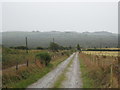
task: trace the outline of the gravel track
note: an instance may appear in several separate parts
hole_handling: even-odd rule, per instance
[[[74,57],[75,53],[74,52],[71,56],[60,64],[53,70],[46,75],[35,83],[27,87],[28,88],[52,88],[57,79],[62,73],[72,59]]]
[[[80,77],[81,74],[80,69],[80,63],[78,57],[78,51],[75,56],[71,65],[70,64],[70,68],[69,66],[68,69],[65,75],[66,78],[64,82],[63,80],[61,87],[64,88],[82,88],[82,81]]]

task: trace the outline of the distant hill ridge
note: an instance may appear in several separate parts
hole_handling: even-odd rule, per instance
[[[48,47],[50,42],[52,42],[53,37],[54,38],[56,43],[57,43],[63,46],[70,46],[75,47],[78,43],[83,47],[117,47],[118,41],[118,35],[114,33],[104,31],[96,32],[85,32],[81,33],[68,31],[64,32],[57,31],[43,32],[38,31],[30,32],[17,31],[14,31],[10,32],[2,32],[2,43],[3,45],[8,47],[15,46],[21,46],[25,45],[25,37],[28,37],[28,44],[29,48],[35,48],[39,46],[46,47]]]

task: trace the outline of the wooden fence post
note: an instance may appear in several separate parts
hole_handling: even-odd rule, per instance
[[[113,81],[113,65],[111,63],[110,72],[110,81],[111,87],[112,89]]]
[[[35,65],[36,63],[36,55],[35,57]]]
[[[118,88],[120,88],[120,53],[118,53],[118,57],[116,59],[118,62]]]
[[[16,63],[16,70],[18,70],[18,60]]]
[[[28,56],[28,44],[27,37],[25,38],[26,44],[26,53]],[[28,67],[29,66],[29,62],[27,58],[27,61],[26,66]]]
[[[28,68],[29,65],[29,61],[27,59],[27,63],[26,64]]]

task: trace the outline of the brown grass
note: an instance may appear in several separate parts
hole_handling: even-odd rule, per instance
[[[94,87],[110,88],[118,88],[118,78],[119,74],[118,73],[118,68],[117,70],[118,66],[118,59],[116,57],[106,56],[90,55],[85,54],[81,53],[80,56],[81,59],[82,57],[83,62],[86,66],[88,73],[89,78],[91,78],[94,82]],[[111,78],[111,65],[113,65],[113,71],[112,75],[113,74]],[[111,82],[112,79],[112,84]]]

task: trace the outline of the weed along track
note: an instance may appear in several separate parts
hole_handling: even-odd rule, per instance
[[[57,67],[52,71],[39,80],[35,83],[27,87],[30,88],[49,88],[53,87],[53,86],[57,79],[62,73],[72,59],[75,55],[75,53],[73,53],[68,59],[64,61],[60,64],[57,66],[59,67]]]

